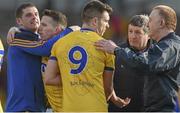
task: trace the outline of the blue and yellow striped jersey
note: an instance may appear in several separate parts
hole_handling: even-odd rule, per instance
[[[0,70],[3,62],[4,51],[4,48],[2,43],[0,39]]]
[[[100,51],[96,50],[93,43],[103,38],[96,33],[85,29],[81,29],[83,30],[73,32],[67,35],[63,38],[55,43],[52,49],[51,55],[51,59],[54,60],[56,59],[60,68],[61,78],[62,78],[63,94],[63,111],[68,112],[106,112],[107,110],[107,104],[104,91],[103,82],[103,73],[105,69],[108,69],[109,71],[113,71],[114,67],[114,56]]]
[[[4,49],[3,45],[0,39],[0,69],[1,71],[1,66],[3,62],[4,50]],[[4,112],[3,111],[1,104],[1,99],[0,101],[0,112]]]

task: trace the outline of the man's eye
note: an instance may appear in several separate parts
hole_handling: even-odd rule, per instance
[[[29,13],[25,15],[27,16],[25,17],[30,17],[32,15]]]
[[[131,33],[134,31],[130,30],[127,32]]]

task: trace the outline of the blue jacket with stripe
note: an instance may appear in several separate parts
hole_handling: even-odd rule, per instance
[[[62,37],[72,31],[72,30],[68,28],[56,36],[46,42],[37,41],[39,40],[39,35],[26,30],[21,29],[22,32],[20,33],[15,34],[15,36],[14,40],[10,45],[8,49],[8,58],[7,62],[8,64],[7,89],[7,93],[6,112],[30,111],[45,111],[44,98],[44,91],[42,78],[41,73],[41,56],[49,56],[52,47],[55,42]]]

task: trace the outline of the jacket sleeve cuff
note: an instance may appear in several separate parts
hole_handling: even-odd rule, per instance
[[[116,47],[114,50],[114,55],[116,56],[117,55],[117,51],[120,50],[120,47]]]

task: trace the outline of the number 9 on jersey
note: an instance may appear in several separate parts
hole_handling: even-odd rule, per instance
[[[78,74],[82,72],[86,65],[87,61],[87,53],[85,49],[80,46],[73,46],[75,47],[71,48],[68,54],[68,59],[69,57],[70,62],[76,65],[78,65],[78,68],[74,69],[71,69],[70,72],[72,74]],[[77,52],[79,52],[81,54],[81,58],[77,59],[77,57],[76,59],[74,54]]]

